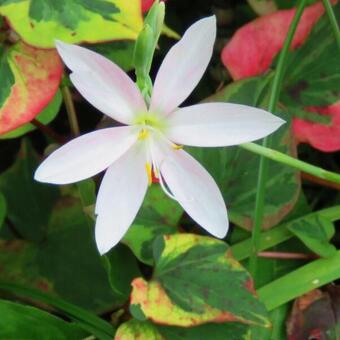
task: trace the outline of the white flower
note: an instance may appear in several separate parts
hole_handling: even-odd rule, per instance
[[[108,128],[92,132],[75,139],[63,146],[48,157],[36,171],[35,177],[38,181],[59,184],[67,184],[83,180],[107,169],[99,190],[96,205],[96,216],[95,238],[100,253],[104,254],[120,241],[133,221],[142,203],[153,174],[158,177],[163,188],[170,196],[174,197],[189,215],[200,225],[215,237],[222,238],[226,235],[228,228],[228,219],[224,200],[214,180],[202,166],[180,147],[181,144],[201,147],[226,146],[239,144],[262,138],[276,130],[284,121],[264,110],[243,105],[220,103],[206,103],[182,108],[178,107],[191,93],[203,75],[211,58],[216,34],[216,21],[214,16],[198,21],[188,29],[181,40],[171,48],[160,68],[155,81],[151,101],[148,107],[134,82],[116,65],[102,56],[84,48],[78,46],[57,42],[57,48],[64,62],[72,71],[70,78],[77,89],[90,103],[105,114],[127,126]]]

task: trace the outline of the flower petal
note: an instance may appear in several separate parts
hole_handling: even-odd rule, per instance
[[[226,234],[228,230],[228,219],[226,207],[221,193],[214,180],[204,167],[185,151],[181,150],[176,150],[164,143],[160,148],[159,144],[154,147],[153,153],[162,176],[171,192],[188,214],[200,225],[210,233],[216,237],[223,238]]]
[[[146,106],[143,98],[137,87],[129,77],[116,65],[104,57],[92,51],[82,47],[57,41],[56,46],[58,51],[66,65],[72,70],[71,79],[78,90],[89,102],[99,110],[114,119],[125,124],[131,124],[135,117],[136,113],[146,111]]]
[[[103,254],[107,252],[121,240],[136,216],[144,198],[148,185],[148,180],[146,170],[146,155],[145,151],[140,142],[133,147],[110,167],[107,171],[104,177],[97,197],[96,210],[97,217],[95,233],[96,241],[99,252]]]
[[[198,21],[187,30],[180,41],[172,47],[166,56],[158,72],[155,82],[150,107],[150,111],[160,112],[164,114],[168,114],[178,107],[190,94],[199,82],[205,71],[211,58],[216,35],[216,18],[213,16]]]
[[[264,110],[244,105],[225,103],[206,103],[179,109],[168,117],[168,122],[169,128],[166,136],[172,141],[176,143],[194,146],[205,146],[209,147],[216,146],[224,146],[235,145],[259,139],[264,137],[278,129],[284,122],[282,119]]]
[[[137,133],[133,127],[117,127],[115,128],[109,128],[96,131],[86,134],[71,141],[54,152],[40,165],[35,174],[35,179],[41,182],[57,184],[67,184],[79,181],[90,177],[100,172],[108,167],[131,147],[137,141]]]

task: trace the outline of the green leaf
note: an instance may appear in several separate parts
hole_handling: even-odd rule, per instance
[[[136,219],[124,237],[123,242],[125,244],[130,248],[139,260],[147,264],[153,264],[152,247],[153,242],[158,235],[173,234],[177,232],[177,228],[176,227],[183,212],[183,210],[178,203],[168,198],[158,184],[153,184],[149,189],[141,209]]]
[[[336,280],[340,278],[340,251],[337,251],[336,255],[330,258],[316,260],[272,282],[258,290],[258,294],[260,299],[266,306],[269,311],[285,303],[314,289]]]
[[[2,269],[2,279],[12,283],[19,283],[28,287],[41,289],[53,296],[58,296],[70,302],[98,313],[103,312],[110,308],[123,304],[126,300],[126,296],[111,290],[110,283],[94,241],[93,228],[89,227],[87,218],[84,214],[79,201],[71,197],[65,197],[58,201],[56,208],[52,211],[51,220],[48,224],[44,239],[39,242],[31,242],[15,240],[9,241],[0,241],[0,265]],[[115,272],[123,272],[126,268],[124,262],[115,262]],[[119,288],[123,283],[124,275],[119,280]],[[129,285],[130,281],[126,281],[125,285]],[[96,292],[94,299],[92,294]]]
[[[330,208],[324,209],[299,218],[293,220],[288,222],[283,223],[270,230],[261,233],[258,250],[261,251],[265,250],[284,242],[294,237],[294,234],[289,230],[289,226],[294,223],[298,223],[298,224],[306,222],[308,223],[309,219],[313,220],[320,217],[328,219],[332,221],[340,220],[340,206],[335,206]],[[233,245],[231,248],[234,257],[239,261],[243,260],[250,256],[251,252],[251,248],[252,242],[250,238]]]
[[[251,229],[253,222],[254,205],[257,188],[258,169],[260,157],[238,147],[229,147],[225,148],[190,148],[190,152],[203,164],[216,180],[228,206],[230,219],[236,224],[247,229]],[[300,177],[294,169],[283,166],[276,162],[270,161],[268,175],[269,180],[266,181],[266,192],[264,212],[264,228],[269,228],[281,221],[293,208],[298,198],[300,190]],[[227,102],[244,104],[254,106],[265,101],[267,90],[268,79],[258,77],[247,79],[233,83],[206,101]],[[295,157],[296,147],[291,132],[289,123],[287,123],[272,135],[272,148]],[[289,121],[289,117],[281,112],[274,113]]]
[[[45,230],[51,214],[52,209],[58,198],[58,188],[37,182],[33,180],[33,174],[38,165],[38,160],[37,156],[32,149],[28,141],[23,142],[15,163],[0,176],[0,189],[5,197],[7,204],[7,217],[15,227],[18,233],[24,238],[31,241],[38,241],[43,239]]]
[[[339,88],[340,78],[340,64],[338,61],[338,56],[336,42],[334,38],[332,28],[330,24],[327,15],[324,15],[314,27],[306,42],[296,51],[292,52],[288,63],[284,85],[284,90],[281,98],[285,105],[291,106],[293,108],[298,107],[302,108],[308,106],[324,106],[335,103],[339,100],[340,92]],[[333,8],[335,14],[338,21],[340,20],[340,5],[336,4]]]
[[[158,331],[156,327],[152,324],[148,322],[142,322],[132,319],[120,325],[115,336],[115,340],[148,340],[146,339],[153,340],[166,340]]]
[[[195,327],[184,328],[180,327],[162,326],[157,326],[157,328],[162,335],[164,335],[165,339],[178,340],[201,340],[205,339],[224,340],[228,339],[229,340],[252,339],[257,339],[252,336],[252,332],[248,326],[243,324],[230,322],[231,323],[215,324],[206,324]],[[265,340],[264,337],[260,339]]]
[[[52,333],[54,339],[66,340],[71,339],[82,339],[89,335],[74,324],[65,321],[52,315],[33,307],[23,305],[3,300],[0,300],[0,338],[5,339],[19,339],[32,340],[36,339],[47,340],[51,339]]]
[[[89,331],[92,334],[103,340],[107,340],[112,339],[114,329],[111,324],[84,309],[70,303],[59,298],[52,297],[44,293],[24,287],[19,285],[0,282],[0,289],[13,294],[16,296],[27,298],[31,300],[49,305],[62,312],[68,317],[76,322],[82,328]]]
[[[15,81],[14,75],[9,64],[8,59],[8,53],[3,46],[0,45],[0,75],[1,81],[0,102],[0,107],[2,107],[10,94],[12,86],[14,85]]]
[[[59,111],[62,101],[61,91],[60,93],[59,89],[56,94],[52,100],[42,112],[35,117],[36,120],[45,125],[49,124],[57,115]],[[23,135],[36,129],[36,128],[33,124],[29,123],[26,124],[14,130],[4,134],[0,136],[0,139],[5,139],[21,137]]]
[[[112,249],[108,254],[102,257],[103,262],[108,274],[110,285],[115,295],[120,296],[123,300],[128,300],[129,296],[131,292],[131,284],[132,280],[141,274],[137,264],[137,262],[131,251],[123,245],[119,244]]]
[[[195,327],[191,327],[187,328],[183,327],[163,326],[153,324],[150,322],[143,322],[132,319],[122,324],[117,331],[115,339],[118,340],[128,340],[132,339],[137,340],[167,340],[165,339],[174,340],[199,340],[204,339],[225,340],[256,339],[253,334],[249,326],[239,323],[207,324]]]
[[[133,58],[135,42],[131,41],[117,41],[115,42],[104,43],[87,46],[87,47],[104,56],[112,61],[126,71],[130,71],[133,67]]]
[[[156,264],[152,281],[146,282],[142,278],[134,280],[131,298],[131,305],[140,305],[144,314],[155,322],[163,324],[189,327],[209,322],[217,322],[238,321],[242,323],[269,327],[266,311],[261,303],[256,299],[250,275],[231,257],[226,244],[211,238],[188,234],[177,234],[160,237],[155,241],[154,250]]]
[[[152,246],[153,242],[157,236],[176,233],[177,229],[176,227],[182,215],[183,210],[178,203],[166,196],[161,188],[158,184],[153,184],[148,190],[141,209],[133,223],[130,227],[122,240],[122,242],[130,248],[134,254],[140,261],[150,265],[153,265]],[[94,211],[95,205],[95,197],[92,195],[91,205],[89,201],[83,208],[86,214],[95,220],[95,215]],[[78,186],[82,183],[81,181]]]
[[[329,220],[318,216],[313,217],[306,220],[294,223],[289,226],[289,230],[294,234],[309,248],[316,253],[323,257],[330,257],[336,254],[336,247],[328,242],[334,234],[335,230],[333,223]]]
[[[48,48],[54,47],[54,40],[59,39],[66,42],[73,43],[77,43],[85,41],[90,43],[126,39],[135,39],[142,28],[143,23],[140,5],[140,0],[76,0],[72,1],[64,0],[0,0],[0,14],[6,17],[10,22],[13,29],[20,35],[23,40],[31,45],[39,47]]]
[[[1,235],[12,233],[16,238],[20,236],[24,239],[0,240],[0,258],[1,276],[3,280],[24,284],[28,287],[38,288],[50,294],[59,296],[75,304],[100,313],[125,302],[128,296],[113,292],[94,241],[94,223],[85,215],[76,187],[69,186],[63,188],[65,194],[61,196],[58,187],[36,182],[33,178],[33,174],[38,165],[37,157],[27,143],[24,143],[17,162],[0,177],[0,189],[6,199],[8,207],[7,219]],[[118,286],[126,285],[128,290],[130,283],[129,275],[119,277]],[[116,273],[125,271],[126,267],[124,261],[114,262]],[[117,248],[118,258],[126,256],[126,249]],[[130,263],[135,260],[130,253]],[[93,298],[93,291],[96,291],[96,299]],[[91,192],[91,188],[83,191]]]
[[[4,195],[0,192],[0,231],[6,216],[7,207],[6,202]]]

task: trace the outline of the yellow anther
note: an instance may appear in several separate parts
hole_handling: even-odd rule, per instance
[[[143,129],[139,132],[138,139],[142,140],[147,138],[149,136],[149,132],[148,129]]]
[[[148,178],[148,185],[150,186],[152,183],[152,167],[150,163],[146,163],[145,165]]]
[[[172,146],[175,150],[179,150],[183,149],[183,145],[172,144]]]

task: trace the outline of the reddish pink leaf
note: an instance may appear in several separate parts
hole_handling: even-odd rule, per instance
[[[144,13],[148,11],[153,4],[155,0],[142,0],[142,12]],[[164,1],[166,0],[162,0]]]
[[[283,43],[296,10],[293,9],[289,10],[282,10],[259,18],[245,25],[238,30],[222,51],[222,61],[229,71],[234,80],[242,79],[248,77],[259,75],[266,71],[282,47]],[[302,16],[292,43],[292,47],[296,48],[304,42],[311,30],[314,24],[324,12],[322,3],[317,3],[306,8]]]
[[[155,0],[142,0],[142,12],[145,13],[152,5],[154,1]]]
[[[322,108],[310,108],[309,111],[316,112],[325,115],[331,116],[331,123],[327,125],[312,122],[296,118],[294,119],[293,124],[293,129],[298,141],[308,143],[317,149],[326,152],[334,152],[340,150],[340,102],[339,102],[330,106]]]
[[[238,80],[248,77],[259,75],[267,71],[273,60],[282,47],[290,25],[296,10],[293,9],[289,10],[282,10],[272,14],[261,17],[247,24],[238,30],[222,51],[222,61],[229,71],[234,80]],[[326,152],[333,152],[340,149],[340,102],[331,106],[322,108],[310,108],[309,111],[330,115],[332,118],[330,125],[325,125],[295,118],[293,120],[293,126],[294,132],[298,141],[308,143],[317,149]],[[292,49],[299,47],[305,41],[314,25],[324,12],[324,6],[320,2],[306,8],[302,16],[292,43]]]
[[[56,50],[47,50],[34,48],[20,42],[10,48],[8,52],[8,61],[15,79],[15,82],[8,97],[3,105],[0,109],[0,134],[13,130],[22,125],[30,121],[42,111],[52,99],[56,93],[62,77],[63,67]]]

